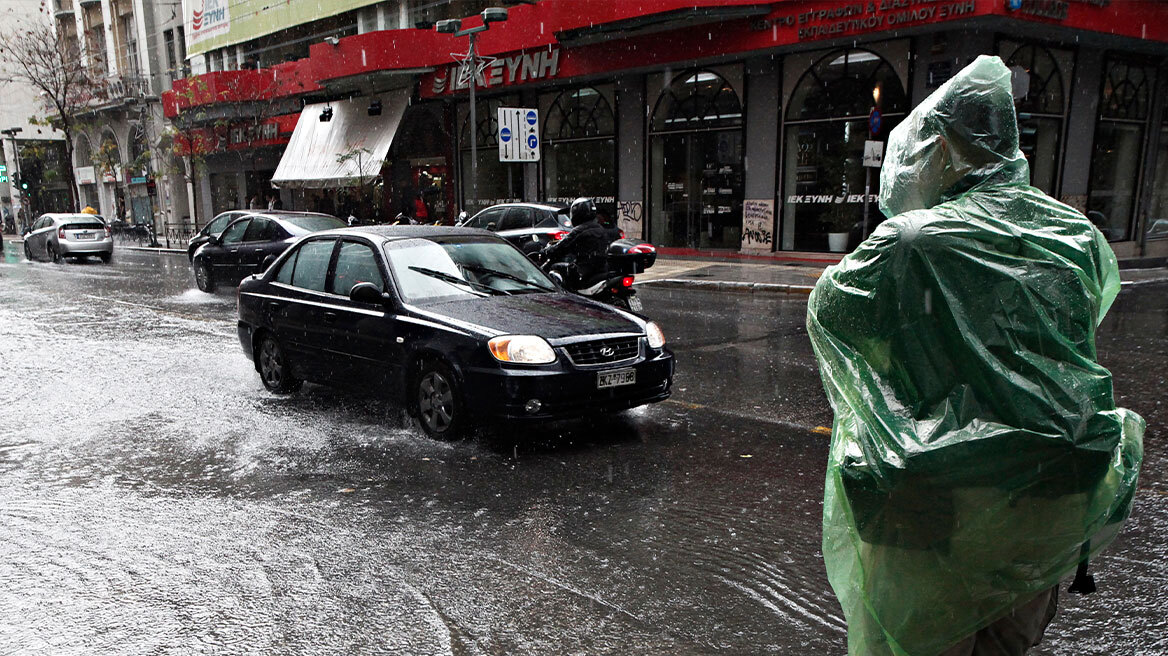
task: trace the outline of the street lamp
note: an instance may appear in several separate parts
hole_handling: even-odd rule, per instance
[[[478,33],[489,29],[491,23],[507,21],[509,11],[504,8],[487,8],[482,11],[481,15],[483,22],[482,26],[461,29],[461,19],[450,19],[439,21],[434,25],[437,32],[451,34],[456,37],[469,36],[469,47],[465,66],[470,65],[469,95],[469,118],[471,150],[471,188],[470,205],[477,201],[477,131],[475,91],[477,84],[478,68],[477,64],[476,37]]]

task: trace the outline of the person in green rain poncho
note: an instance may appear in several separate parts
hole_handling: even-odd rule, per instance
[[[1101,233],[1079,212],[1029,185],[1029,168],[1020,149],[1009,71],[998,57],[981,56],[921,103],[890,135],[880,177],[880,208],[889,218],[857,250],[824,273],[809,299],[807,325],[835,418],[823,501],[823,551],[828,577],[847,618],[850,655],[968,656],[1023,654],[1038,641],[1054,613],[1058,582],[1113,540],[1129,513],[1142,457],[1143,419],[1115,406],[1111,374],[1096,361],[1095,332],[1120,288],[1115,257]]]

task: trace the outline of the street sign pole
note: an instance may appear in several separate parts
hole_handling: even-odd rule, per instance
[[[471,71],[469,94],[469,136],[471,144],[471,192],[469,205],[473,207],[477,202],[477,134],[476,111],[476,100],[477,72],[476,33],[472,32],[469,36],[469,59]]]

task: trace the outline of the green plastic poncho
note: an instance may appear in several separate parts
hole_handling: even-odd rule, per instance
[[[1119,290],[1117,263],[1104,237],[1081,213],[1028,185],[1030,171],[1020,148],[1009,71],[998,58],[982,56],[927,98],[891,133],[881,173],[880,208],[890,217],[853,253],[825,272],[808,301],[808,328],[835,418],[825,487],[823,551],[829,578],[847,617],[849,654],[930,656],[939,653],[1052,586],[1084,559],[1111,542],[1129,513],[1142,454],[1143,419],[1114,405],[1111,374],[1096,361],[1095,331]]]

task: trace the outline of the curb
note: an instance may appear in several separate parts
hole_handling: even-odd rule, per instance
[[[653,286],[665,288],[692,288],[739,293],[788,294],[807,296],[813,291],[813,286],[775,283],[758,283],[734,281],[721,281],[682,279],[657,279],[634,283],[638,286]]]
[[[144,247],[136,246],[120,246],[120,250],[126,250],[142,252],[154,252],[172,254],[186,254],[186,249]]]

